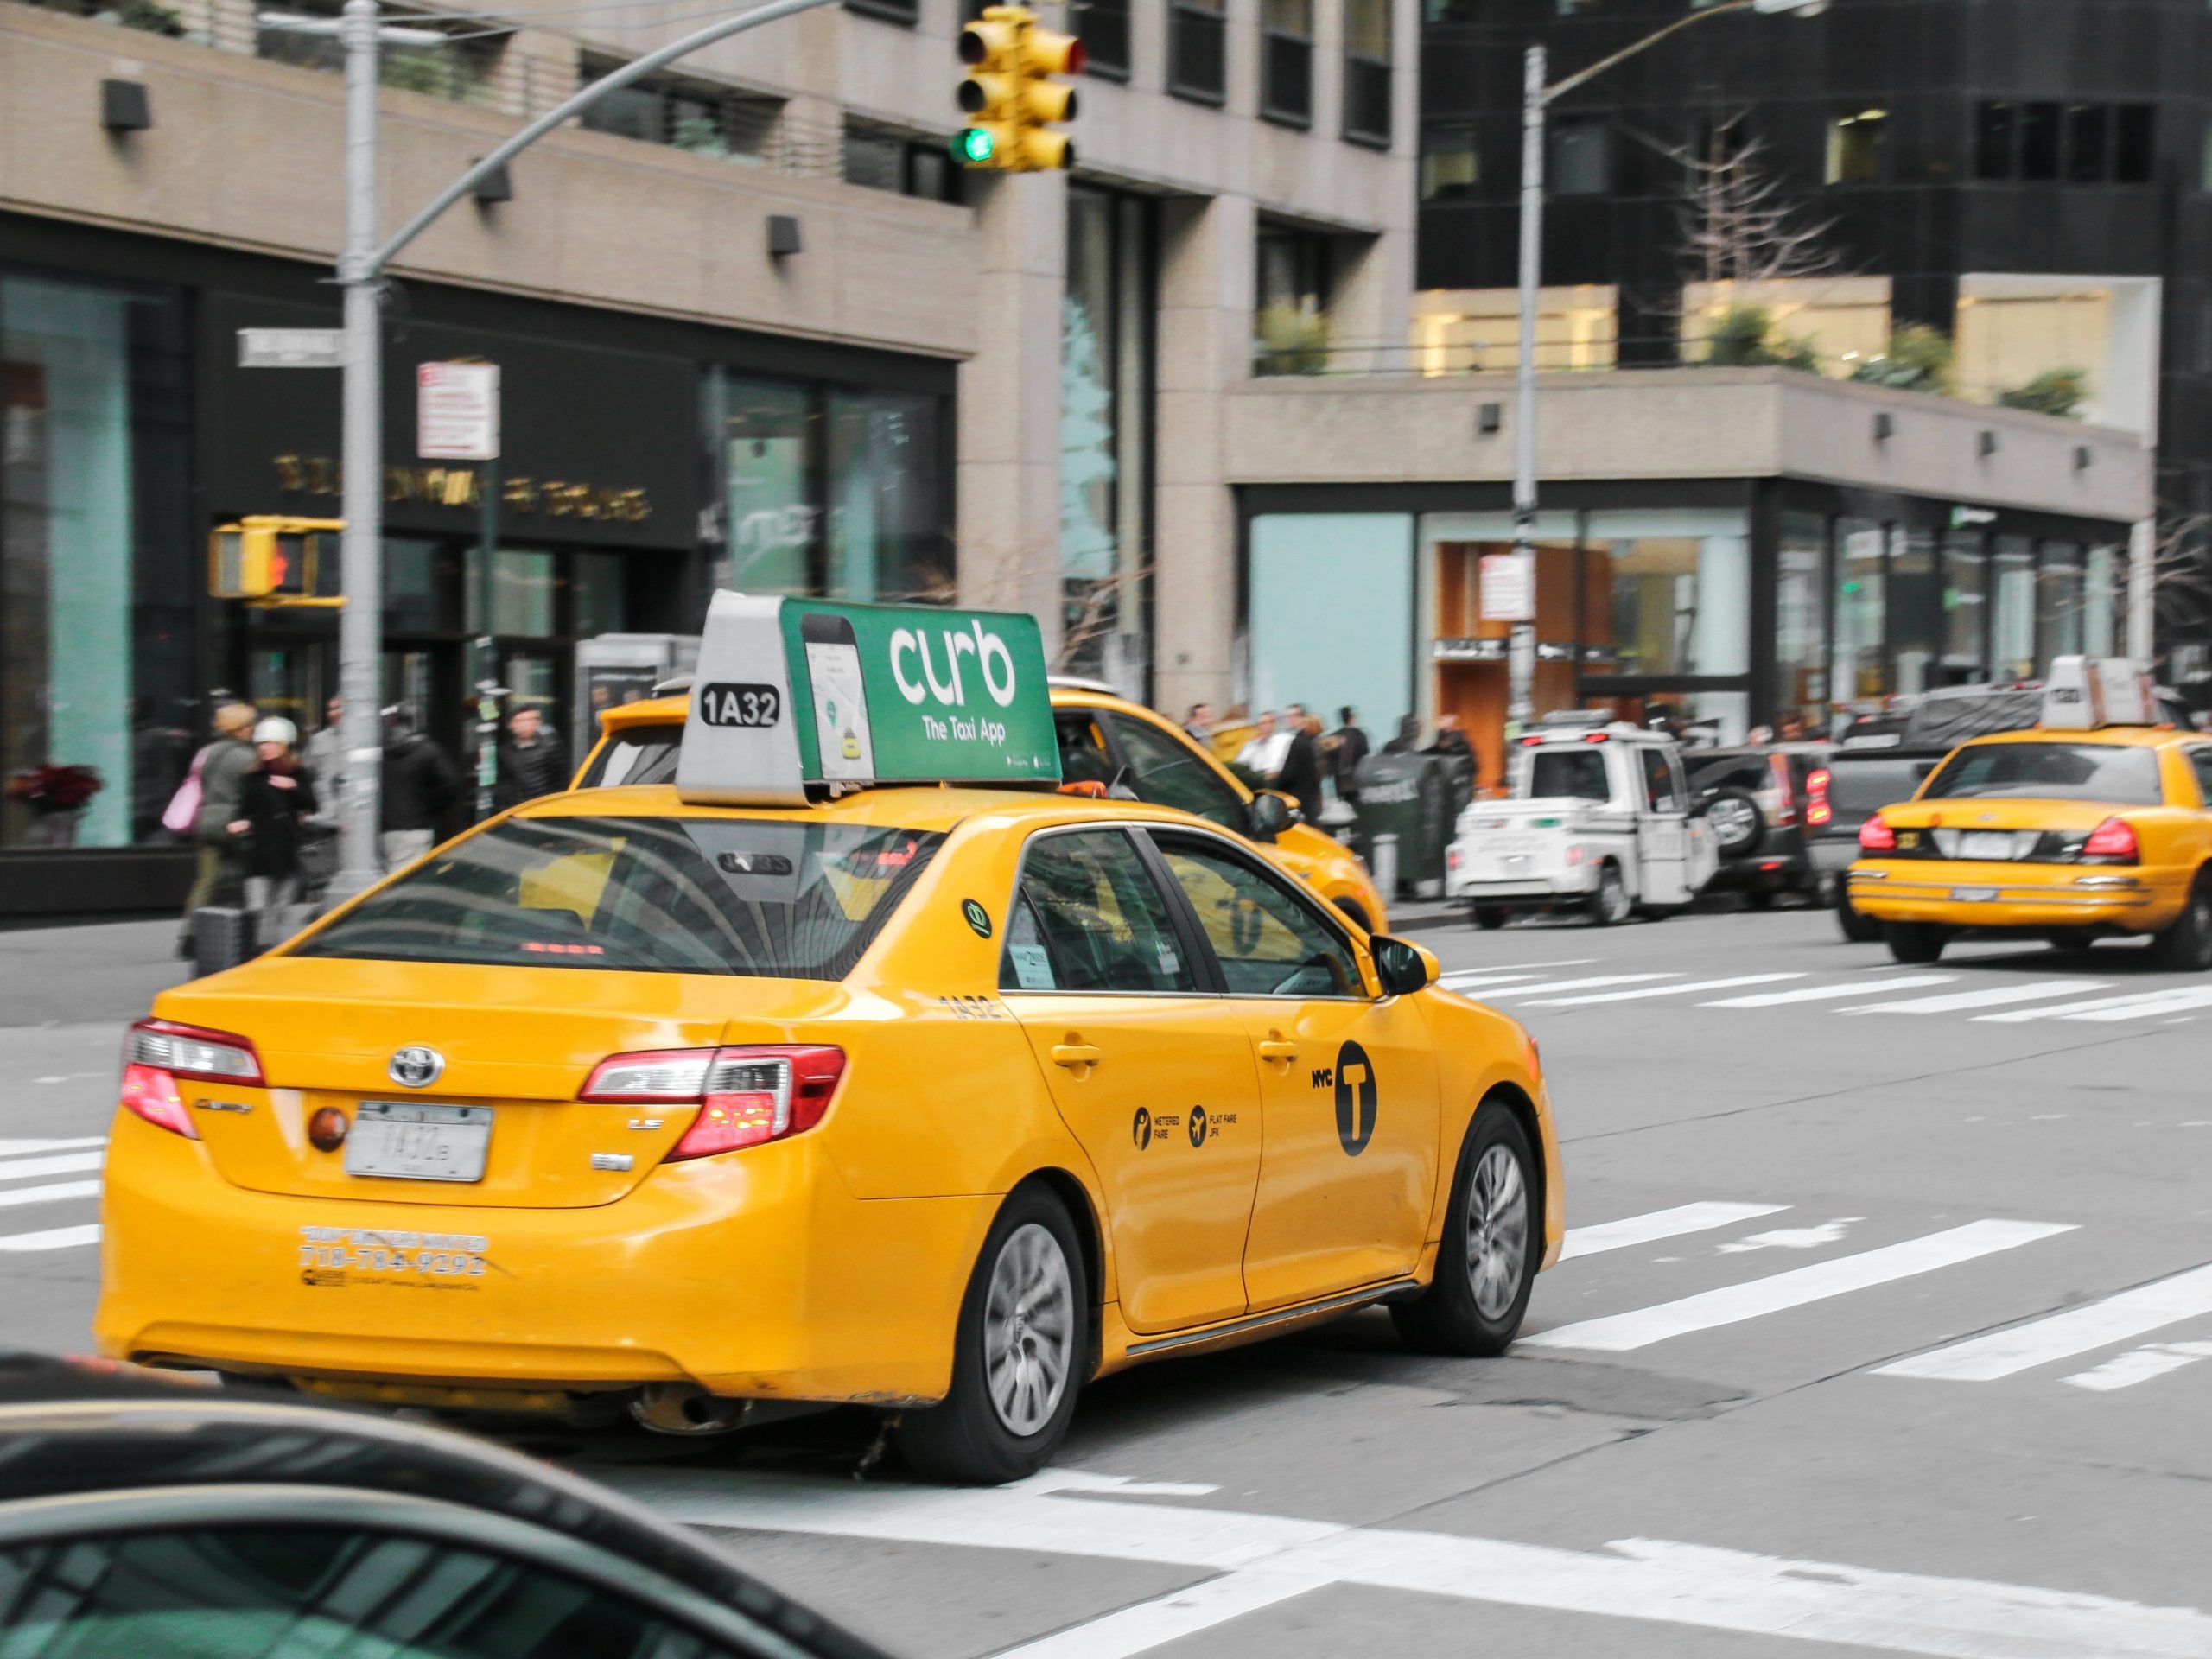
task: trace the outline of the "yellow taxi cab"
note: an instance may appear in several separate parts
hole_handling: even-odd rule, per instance
[[[1898,962],[1935,962],[1953,936],[1969,928],[2038,934],[2062,949],[2083,948],[2100,937],[2148,936],[2161,966],[2196,972],[2212,968],[2212,740],[2163,723],[2148,680],[2120,660],[2061,658],[2053,666],[2038,726],[1975,738],[1952,751],[1908,804],[1882,808],[1859,830],[1861,855],[1848,870],[1850,905],[1880,925]]]
[[[1035,1470],[1062,1438],[1085,1381],[1136,1363],[1253,1339],[1378,1302],[1422,1351],[1491,1355],[1507,1347],[1563,1236],[1559,1148],[1536,1048],[1514,1021],[1435,985],[1433,957],[1407,942],[1368,937],[1218,824],[1167,807],[1057,792],[1058,748],[1031,620],[716,595],[675,783],[577,791],[533,801],[448,843],[255,962],[163,993],[130,1035],[105,1179],[99,1344],[111,1357],[291,1381],[306,1389],[395,1404],[632,1414],[671,1432],[716,1430],[811,1402],[881,1408],[910,1465],[934,1478],[1000,1482]]]
[[[1050,689],[1064,780],[1109,785],[1125,771],[1131,790],[1141,799],[1191,811],[1256,843],[1267,856],[1327,899],[1363,931],[1387,932],[1386,902],[1358,855],[1317,827],[1295,819],[1288,798],[1271,791],[1254,791],[1173,723],[1103,686],[1057,678]],[[575,788],[672,778],[688,702],[672,695],[615,706],[601,715],[602,734],[577,772]]]

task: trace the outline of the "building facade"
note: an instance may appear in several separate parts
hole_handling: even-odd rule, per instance
[[[1025,607],[1043,620],[1054,658],[1165,702],[1229,693],[1237,616],[1237,512],[1221,445],[1222,404],[1280,341],[1331,330],[1338,349],[1403,339],[1411,279],[1414,14],[1409,0],[1091,4],[1079,14],[1089,52],[1074,175],[964,176],[950,165],[957,0],[849,0],[713,47],[547,138],[410,248],[385,296],[385,690],[456,750],[469,740],[469,689],[488,678],[576,723],[568,701],[575,643],[604,632],[693,632],[711,586]],[[158,822],[223,690],[315,728],[336,677],[333,612],[258,608],[208,597],[207,536],[245,513],[336,515],[338,377],[328,370],[240,367],[240,328],[334,325],[343,118],[330,39],[286,10],[213,0],[111,12],[0,0],[0,391],[5,404],[0,537],[0,769],[89,764],[105,785],[79,814],[0,806],[0,914],[155,907],[181,896],[188,854]],[[380,179],[387,229],[528,117],[696,22],[584,24],[613,13],[451,15],[419,20],[448,40],[386,49]],[[494,472],[416,455],[413,384],[419,364],[461,358],[501,365],[505,450]]]

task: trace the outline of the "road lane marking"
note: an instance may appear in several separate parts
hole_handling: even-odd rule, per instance
[[[1679,973],[1660,972],[1602,976],[1510,987],[1495,993],[1495,996],[1516,996],[1597,988],[1680,978]]]
[[[1940,1380],[1989,1382],[2124,1341],[2212,1311],[2212,1265],[2205,1265],[2024,1324],[1957,1343],[1878,1368],[1874,1374]]]
[[[1866,1220],[1866,1217],[1840,1217],[1811,1227],[1773,1230],[1722,1243],[1716,1248],[1722,1254],[1747,1253],[1768,1249],[1810,1249],[1843,1241],[1849,1225]]]
[[[1126,1659],[1327,1586],[1329,1580],[1262,1572],[1234,1572],[1221,1575],[1021,1645],[999,1651],[998,1659]]]
[[[1571,1007],[1693,994],[1697,992],[1802,978],[1802,972],[1774,972],[1678,984],[1671,984],[1537,1001],[1531,1007]]]
[[[1055,1494],[1051,1475],[997,1489],[945,1489],[817,1481],[727,1469],[593,1465],[587,1472],[676,1522],[690,1525],[1149,1562],[1268,1580],[1269,1585],[1215,1591],[1223,1600],[1290,1581],[1395,1589],[1468,1600],[1959,1659],[2212,1659],[2212,1617],[2195,1608],[2153,1606],[2105,1596],[1979,1580],[1897,1573],[1636,1537],[1587,1551],[1440,1533],[1349,1526],[1268,1515]],[[1115,1613],[1098,1622],[1121,1638],[1095,1651],[1117,1656],[1137,1653]],[[1080,1631],[1061,1632],[1060,1659],[1094,1652],[1074,1640]]]
[[[1526,976],[1534,972],[1591,965],[1599,960],[1592,957],[1534,963],[1502,963],[1490,968],[1450,970],[1441,976],[1441,982],[1451,984],[1460,981],[1506,976]]]
[[[1871,988],[1865,982],[1798,988],[1789,991],[1759,994],[1705,1003],[1700,1006],[1735,1008],[1759,1008],[1789,1004],[1866,995]],[[1884,992],[1953,982],[1956,976],[1950,975],[1906,976],[1879,982],[1878,989]]]
[[[1683,1235],[1717,1229],[1787,1210],[1787,1205],[1712,1201],[1689,1204],[1610,1222],[1567,1230],[1560,1260],[1564,1261],[1649,1243]]]
[[[22,1253],[47,1251],[85,1246],[98,1243],[101,1230],[96,1223],[0,1237],[0,1251]]]
[[[104,1162],[104,1152],[91,1152],[28,1158],[0,1162],[0,1182],[54,1175],[79,1173],[101,1168]]]
[[[2183,1343],[2152,1345],[2128,1351],[2089,1370],[2062,1377],[2061,1382],[2092,1391],[2109,1391],[2136,1385],[2187,1366],[2212,1355],[2212,1343]]]
[[[73,1181],[0,1191],[0,1208],[13,1207],[98,1195],[101,1184],[97,1181]]]
[[[1998,987],[1982,990],[1874,1003],[1838,1011],[1844,1014],[1853,1014],[1882,1012],[1931,1014],[2069,995],[2111,988],[2107,982],[2062,979]]]
[[[2074,1224],[1986,1219],[1924,1236],[1621,1314],[1575,1323],[1519,1338],[1520,1348],[1557,1348],[1615,1352],[1630,1351],[1679,1336],[1737,1323],[1963,1262],[2074,1230]]]
[[[0,1159],[28,1154],[68,1151],[105,1147],[106,1136],[96,1136],[64,1139],[0,1139]]]
[[[2145,1017],[2212,1004],[2212,988],[2167,988],[2160,990],[2132,992],[2094,1000],[1974,1016],[1979,1022],[2022,1023],[2042,1020],[2074,1019],[2115,1020]]]
[[[2112,1022],[2170,1014],[2212,1005],[2212,989],[2174,989],[2158,995],[2136,1006],[2115,1007],[2062,1014],[2062,1017],[2073,1020],[2090,1022]]]
[[[1438,982],[1446,988],[1466,994],[1471,994],[1517,982],[1541,978],[1542,975],[1533,973],[1501,973],[1458,978],[1447,977]]]

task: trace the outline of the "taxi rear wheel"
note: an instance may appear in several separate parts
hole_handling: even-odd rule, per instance
[[[1542,1254],[1535,1161],[1526,1134],[1511,1109],[1491,1102],[1478,1110],[1461,1153],[1433,1279],[1419,1300],[1391,1306],[1391,1316],[1402,1341],[1418,1352],[1490,1357],[1504,1352],[1519,1332]]]
[[[981,1252],[960,1312],[951,1386],[942,1404],[903,1414],[896,1433],[900,1452],[918,1475],[950,1484],[992,1484],[1020,1478],[1041,1468],[1065,1434],[1088,1365],[1089,1300],[1081,1249],[1065,1207],[1047,1192],[1033,1188],[1016,1192],[999,1214]]]
[[[2212,880],[2201,874],[2192,887],[2189,899],[2179,917],[2153,939],[2152,951],[2159,967],[2173,971],[2198,972],[2212,969]]]
[[[1893,958],[1900,963],[1931,963],[1940,959],[1948,938],[1948,931],[1939,925],[1891,922],[1885,925],[1885,938]]]

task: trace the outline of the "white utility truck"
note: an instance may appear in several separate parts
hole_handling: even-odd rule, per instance
[[[1518,741],[1509,759],[1510,798],[1474,801],[1461,812],[1446,859],[1446,896],[1470,902],[1477,926],[1496,929],[1516,912],[1578,908],[1599,925],[1615,925],[1637,912],[1656,919],[1682,910],[1713,876],[1719,864],[1718,842],[1688,799],[1682,753],[1672,738],[1588,711],[1564,711],[1548,716]]]

